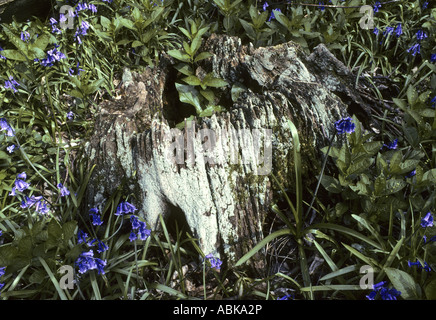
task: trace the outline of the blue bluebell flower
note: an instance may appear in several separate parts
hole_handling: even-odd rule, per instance
[[[424,269],[426,272],[430,272],[432,270],[428,263],[424,261],[424,265],[423,267],[421,263],[418,259],[416,262],[411,262],[409,259],[408,264],[409,267],[416,266],[420,269]]]
[[[352,118],[351,117],[347,117],[337,121],[336,123],[335,121],[335,127],[338,134],[349,133],[350,133],[354,132],[355,128],[355,124],[352,122]]]
[[[25,31],[22,31],[20,37],[22,41],[28,41],[30,39],[30,35],[29,32]]]
[[[4,56],[0,54],[0,59],[6,60],[8,59]],[[0,48],[0,52],[3,51],[5,50],[1,47]]]
[[[87,242],[88,234],[83,231],[79,229],[78,232],[77,236],[78,238],[78,244],[85,243]]]
[[[379,34],[379,29],[376,27],[374,27],[373,33],[377,35]]]
[[[82,42],[80,36],[81,36],[87,35],[87,32],[90,26],[88,22],[84,21],[82,21],[81,26],[77,28],[76,32],[74,36],[79,44],[83,43]]]
[[[384,36],[392,34],[394,31],[394,27],[386,27],[385,31],[383,33]]]
[[[72,120],[74,117],[74,113],[71,111],[70,111],[66,114],[66,118],[69,120]]]
[[[410,178],[416,175],[416,169],[412,170],[408,175],[407,173],[406,178]]]
[[[78,62],[75,68],[75,69],[74,71],[71,67],[69,70],[69,75],[72,76],[76,75],[80,75],[81,71],[85,71],[84,70],[80,68],[80,63]]]
[[[402,31],[402,27],[401,23],[398,23],[396,29],[395,27],[395,31],[394,31],[397,37],[398,37],[403,33]]]
[[[49,67],[53,66],[55,62],[62,60],[60,59],[65,59],[66,57],[63,53],[57,50],[57,48],[60,46],[56,44],[55,43],[55,48],[52,49],[47,52],[47,57],[41,60],[41,65],[46,66],[44,67]]]
[[[19,86],[19,83],[15,80],[14,80],[13,76],[9,76],[9,80],[6,80],[4,84],[4,88],[7,89],[12,89],[14,92],[15,93],[18,91],[16,87],[17,86]]]
[[[423,10],[427,9],[428,5],[428,1],[425,1],[422,6],[422,8]]]
[[[417,40],[420,41],[421,41],[428,37],[426,33],[424,31],[420,30],[418,30],[416,34]]]
[[[5,273],[5,268],[7,267],[0,267],[0,277],[2,277]],[[5,283],[0,283],[0,290],[4,287]]]
[[[60,189],[60,196],[62,197],[66,196],[70,194],[69,190],[64,186],[63,187],[62,183],[60,183],[56,186]]]
[[[433,108],[435,108],[436,106],[436,96],[432,98],[430,102],[431,103]]]
[[[87,243],[88,247],[93,247],[97,242],[97,252],[100,253],[101,253],[109,249],[109,248],[105,243],[98,239],[94,239],[88,242]]]
[[[13,137],[15,135],[15,131],[14,130],[9,124],[5,118],[0,118],[0,131],[6,131],[5,134],[6,136]]]
[[[117,206],[117,207],[115,215],[121,215],[130,213],[134,213],[137,209],[134,205],[131,204],[126,201],[122,202]]]
[[[8,152],[8,153],[12,153],[16,147],[13,143],[12,145],[11,145],[6,148]]]
[[[434,219],[431,213],[432,212],[428,212],[425,216],[425,217],[421,219],[421,227],[425,228],[428,227],[432,227]]]
[[[432,54],[431,54],[430,58],[430,62],[434,63],[435,61],[436,63],[436,53]]]
[[[262,7],[264,12],[265,10],[266,12],[266,8],[270,6],[269,5],[265,0],[265,2]]]
[[[282,12],[281,11],[278,7],[277,9],[273,9],[269,18],[268,21],[269,22],[273,19],[275,19],[274,11]]]
[[[378,1],[376,1],[374,6],[373,9],[373,10],[375,13],[378,12],[381,7],[381,3]]]
[[[277,298],[277,300],[294,300],[294,298],[295,298],[293,294],[288,294],[286,295],[285,295],[282,297]]]
[[[94,208],[90,209],[90,215],[92,219],[92,223],[94,226],[98,226],[103,224],[102,219],[101,221],[101,216],[97,208]]]
[[[397,300],[397,297],[401,295],[401,292],[396,290],[395,288],[388,288],[386,285],[386,281],[383,281],[373,285],[373,291],[368,295],[365,297],[369,300],[375,300],[375,299],[379,294],[381,298],[383,300]]]
[[[421,44],[417,43],[413,45],[407,50],[408,53],[412,52],[412,56],[415,56],[417,53],[420,54],[420,45]]]
[[[389,144],[384,144],[384,146],[385,146],[389,149],[393,150],[397,149],[398,145],[398,139],[397,139],[393,140],[394,141],[387,143]]]
[[[78,257],[76,261],[76,265],[79,269],[79,273],[83,274],[90,270],[97,270],[98,274],[105,274],[104,269],[105,265],[106,267],[107,262],[95,257],[94,256],[93,250],[91,250],[87,252],[84,252]]]
[[[211,254],[209,254],[204,257],[210,262],[211,266],[211,268],[213,268],[217,270],[220,270],[221,264],[222,266],[222,261],[218,258],[213,257],[213,255]]]
[[[129,237],[130,241],[133,241],[137,239],[137,235],[139,235],[139,239],[145,241],[151,234],[151,230],[146,228],[146,223],[142,221],[139,220],[136,216],[132,215],[130,218],[132,227],[132,231]],[[132,233],[134,233],[137,232],[134,237]]]
[[[325,9],[323,1],[319,1],[319,5],[321,6],[320,9],[322,11],[326,10]]]
[[[52,33],[56,34],[60,34],[61,32],[61,31],[57,26],[58,21],[54,18],[52,17],[49,19],[50,25],[52,28]]]
[[[135,241],[137,238],[137,236],[135,232],[133,231],[131,231],[129,237],[130,242]]]

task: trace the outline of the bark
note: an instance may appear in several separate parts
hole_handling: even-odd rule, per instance
[[[51,0],[0,0],[0,23],[8,23],[12,22],[14,17],[18,22],[23,22],[35,16],[42,18],[46,18],[49,14],[52,9]]]
[[[320,148],[326,146],[335,121],[355,113],[371,123],[370,110],[352,84],[354,78],[350,71],[321,44],[308,57],[292,42],[271,47],[257,48],[242,45],[239,38],[213,34],[204,45],[204,49],[214,54],[202,63],[197,72],[210,71],[228,82],[229,86],[219,89],[220,104],[228,110],[207,118],[201,118],[181,132],[180,140],[176,139],[174,124],[185,116],[174,85],[176,80],[175,61],[163,54],[159,65],[140,74],[125,72],[121,98],[100,104],[94,133],[87,144],[86,152],[91,164],[97,164],[90,182],[87,202],[89,207],[100,206],[122,185],[124,195],[132,195],[139,212],[152,228],[159,228],[158,219],[160,214],[167,218],[176,207],[178,215],[184,215],[191,231],[205,254],[212,253],[231,265],[263,239],[264,220],[271,206],[274,192],[269,168],[290,191],[294,190],[293,145],[287,120],[291,120],[299,130],[304,184],[314,183],[320,169],[322,156]],[[178,164],[173,153],[168,153],[178,141],[183,141],[183,162]],[[253,260],[253,269],[260,270],[264,267],[265,253],[261,251]],[[204,132],[216,134],[205,139]],[[266,129],[272,129],[270,140]]]

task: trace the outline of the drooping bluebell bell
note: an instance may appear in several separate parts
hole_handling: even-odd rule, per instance
[[[268,20],[269,23],[272,19],[275,19],[275,13],[274,15],[275,10],[277,12],[281,12],[281,11],[278,7],[277,9],[273,9],[271,12],[271,14]]]
[[[211,268],[213,268],[217,270],[220,270],[222,263],[222,262],[219,258],[215,258],[212,254],[209,254],[204,257],[210,262],[211,266]]]
[[[386,27],[385,31],[383,33],[384,37],[385,36],[392,34],[394,31],[394,27]]]
[[[416,34],[417,40],[420,41],[421,41],[428,37],[426,33],[422,30],[418,30]]]
[[[49,19],[50,25],[52,28],[52,33],[55,34],[60,34],[61,32],[61,31],[58,27],[57,25],[58,21],[54,18],[52,17]]]
[[[325,10],[324,3],[323,1],[319,1],[319,2],[320,7],[321,5],[320,10],[323,11]]]
[[[335,123],[335,127],[338,134],[349,133],[350,133],[354,132],[355,128],[355,124],[352,122],[352,118],[351,117],[347,117],[339,120],[336,122]]]
[[[0,131],[6,131],[5,134],[6,136],[13,137],[15,135],[15,131],[9,124],[5,118],[0,118]]]
[[[84,70],[80,68],[80,64],[78,61],[77,64],[75,68],[75,70],[74,70],[71,68],[69,68],[69,76],[71,76],[80,75],[81,71],[85,71]]]
[[[0,277],[2,277],[5,273],[5,268],[7,267],[0,267]],[[0,290],[4,287],[5,283],[0,283]]]
[[[4,84],[4,88],[6,89],[10,89],[14,91],[15,94],[18,91],[16,87],[20,85],[16,80],[14,80],[13,76],[9,76],[9,80],[6,80]]]
[[[373,33],[377,35],[379,34],[379,29],[376,27],[374,27]]]
[[[435,108],[436,106],[436,96],[435,96],[431,99],[430,103],[431,103],[433,108]]]
[[[436,63],[436,53],[432,54],[431,54],[430,58],[430,62],[434,63],[435,61]]]
[[[421,219],[421,227],[425,228],[428,227],[432,227],[433,225],[434,220],[433,216],[430,211]]]
[[[381,7],[381,5],[380,1],[376,1],[373,7],[373,10],[375,13],[378,12]]]
[[[423,5],[422,6],[423,11],[424,10],[427,9],[428,5],[428,1],[424,1]]]
[[[281,297],[278,297],[277,300],[294,300],[295,298],[293,294],[288,294]]]
[[[69,190],[64,186],[63,187],[62,183],[60,183],[56,186],[59,188],[61,197],[62,197],[66,196],[70,194]]]
[[[102,241],[98,239],[94,239],[86,243],[88,247],[93,247],[96,243],[97,245],[97,252],[100,253],[101,253],[109,249],[109,247]]]
[[[98,226],[103,224],[103,220],[102,222],[101,217],[97,208],[94,208],[90,209],[90,215],[92,219],[92,223],[94,226]]]
[[[79,229],[77,235],[78,240],[78,244],[85,243],[87,242],[88,234],[83,231],[84,230]]]
[[[30,187],[30,184],[26,182],[25,181],[27,177],[26,173],[25,172],[21,172],[23,173],[18,174],[14,183],[14,188],[13,186],[10,194],[9,192],[9,195],[14,196],[16,196],[16,191],[22,192]]]
[[[421,44],[417,43],[413,45],[406,51],[409,53],[411,52],[413,57],[414,56],[418,53],[419,55],[420,53],[420,45]]]
[[[7,149],[8,153],[12,153],[13,152],[15,148],[18,148],[13,144],[9,146],[5,149]]]
[[[267,3],[266,0],[262,7],[264,12],[265,10],[266,12],[267,7],[269,7],[268,1]]]
[[[71,111],[70,111],[66,114],[66,118],[69,120],[72,120],[74,117],[74,113]]]
[[[402,27],[401,23],[398,23],[397,26],[394,31],[397,37],[400,37],[403,32],[402,31]]]

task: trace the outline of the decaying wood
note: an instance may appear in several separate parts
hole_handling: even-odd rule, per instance
[[[152,228],[158,228],[158,215],[166,217],[176,208],[179,214],[184,214],[191,230],[205,254],[212,253],[229,263],[233,263],[263,239],[263,222],[272,202],[273,188],[270,174],[258,174],[262,164],[259,157],[266,163],[271,159],[272,171],[289,190],[294,190],[293,161],[293,145],[287,120],[291,120],[299,130],[305,184],[314,183],[320,168],[322,156],[320,150],[333,132],[333,123],[353,112],[371,122],[369,108],[353,87],[353,74],[322,45],[317,46],[310,56],[305,56],[296,44],[290,42],[272,47],[256,48],[241,45],[240,39],[228,36],[212,35],[205,43],[203,48],[214,55],[199,66],[207,72],[213,71],[215,75],[227,81],[229,85],[216,91],[221,103],[227,110],[207,118],[198,118],[191,132],[188,127],[183,131],[184,159],[182,164],[174,163],[166,152],[173,142],[171,135],[174,125],[183,115],[174,84],[177,78],[173,60],[164,54],[158,66],[148,69],[142,74],[133,74],[121,97],[101,104],[95,124],[95,131],[86,148],[86,154],[96,167],[89,184],[87,204],[91,207],[104,205],[106,200],[120,185],[124,185],[124,193],[139,209],[139,213]],[[212,155],[215,163],[208,163],[202,152],[205,143],[199,129],[209,129],[217,134]],[[272,129],[271,142],[265,136],[259,153],[254,143],[257,133],[266,129]],[[260,252],[253,261],[252,266],[259,271],[264,265],[264,253]],[[239,162],[229,161],[234,145]],[[232,89],[239,89],[239,97],[231,96]],[[257,159],[257,163],[242,159]],[[227,134],[232,132],[245,133],[237,135]],[[270,149],[272,157],[265,157]],[[190,158],[190,149],[195,156]]]

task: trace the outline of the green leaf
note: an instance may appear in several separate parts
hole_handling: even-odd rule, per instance
[[[192,67],[187,64],[183,63],[178,63],[180,64],[175,65],[176,70],[177,70],[181,73],[187,76],[190,76],[194,74]]]
[[[407,184],[404,180],[400,179],[390,179],[386,181],[386,189],[384,195],[387,195],[395,193],[403,189]]]
[[[202,82],[203,84],[209,87],[223,87],[228,85],[228,84],[225,80],[215,77],[214,78],[212,73],[208,73],[205,77]]]
[[[200,104],[199,97],[199,92],[193,86],[178,84],[180,83],[175,83],[176,88],[179,93],[179,98],[181,102],[189,104],[195,107],[196,110],[198,114],[202,112],[203,111]]]
[[[343,246],[354,255],[360,259],[367,264],[373,267],[380,267],[376,260],[370,257],[368,257],[366,256],[356,249],[346,244],[342,243]]]
[[[420,287],[409,274],[403,271],[396,268],[385,268],[385,271],[390,281],[395,288],[397,290],[401,292],[401,297],[406,300],[416,300],[420,298]]]
[[[26,61],[28,60],[25,55],[18,50],[3,50],[2,52],[1,50],[1,55],[2,55],[8,59],[18,61]]]
[[[183,62],[189,63],[191,62],[191,58],[188,54],[184,53],[183,52],[179,50],[173,49],[174,50],[169,50],[167,53],[174,58]]]
[[[186,82],[188,85],[195,86],[201,85],[202,82],[201,81],[198,77],[194,75],[191,75],[184,78],[182,78],[182,81]]]
[[[214,55],[208,52],[200,52],[202,53],[198,54],[194,60],[194,62],[198,62],[202,60],[206,59],[213,56]]]
[[[423,175],[422,180],[423,183],[430,183],[434,185],[436,184],[436,168],[425,172]]]
[[[436,277],[433,275],[432,279],[429,281],[425,287],[424,291],[427,299],[430,300],[436,300]]]
[[[321,179],[321,183],[326,190],[333,193],[341,193],[343,189],[342,188],[339,182],[336,178],[327,175],[323,175]]]

